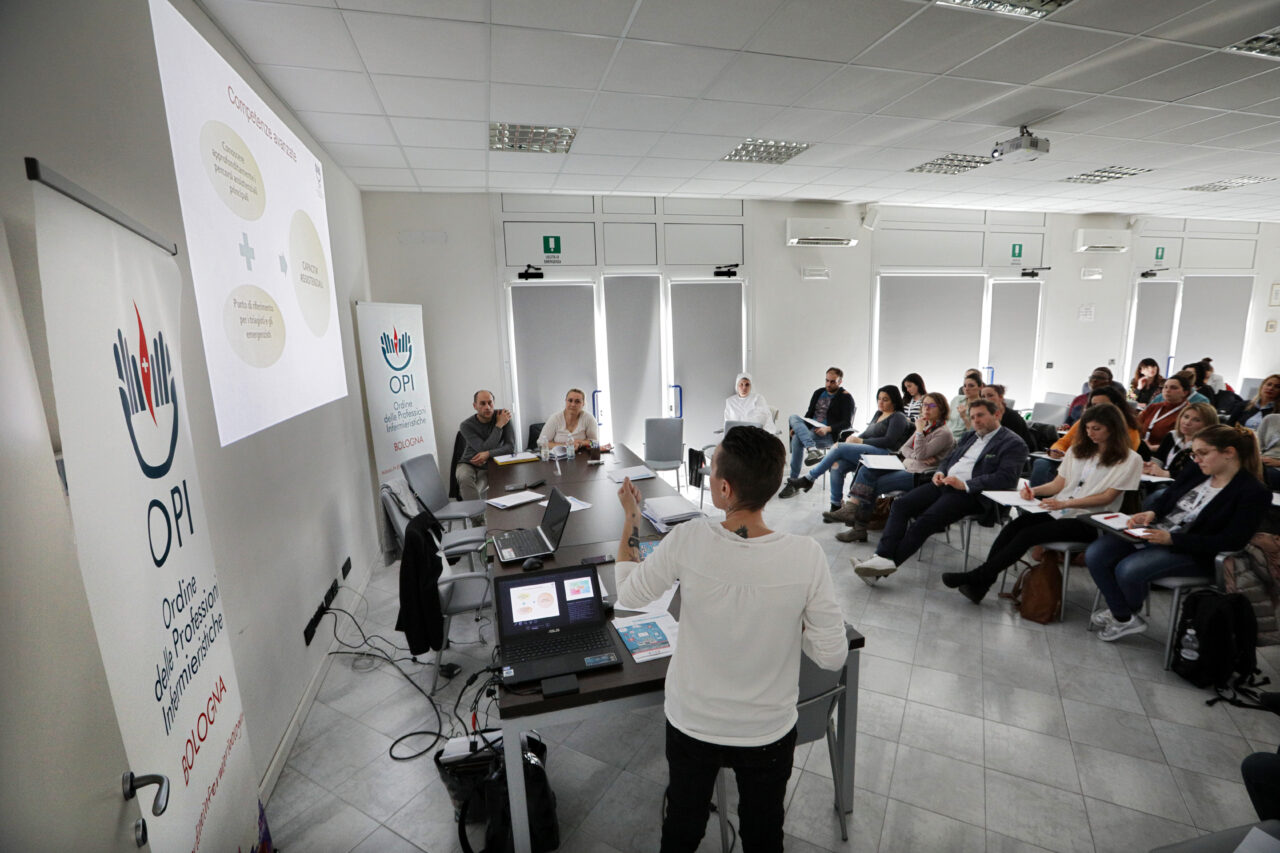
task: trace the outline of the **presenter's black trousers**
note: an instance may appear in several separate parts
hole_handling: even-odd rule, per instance
[[[738,814],[743,853],[777,853],[783,849],[783,826],[786,785],[791,774],[797,734],[794,728],[780,740],[758,747],[727,746],[698,740],[681,732],[668,722],[666,726],[666,752],[669,768],[668,803],[662,831],[661,853],[692,853],[697,849],[706,829],[717,774],[722,767],[734,768],[739,795]]]

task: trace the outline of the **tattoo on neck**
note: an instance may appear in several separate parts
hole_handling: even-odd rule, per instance
[[[744,539],[748,538],[748,529],[746,525],[741,525],[733,532],[737,535]]]

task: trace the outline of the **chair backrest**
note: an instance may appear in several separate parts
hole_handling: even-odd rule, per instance
[[[1050,424],[1056,426],[1065,422],[1068,412],[1068,405],[1046,402],[1034,404],[1030,421],[1034,423]]]
[[[449,616],[480,609],[488,605],[491,599],[490,590],[490,579],[486,573],[480,572],[442,575],[437,585],[440,598],[441,611],[443,615]]]
[[[1045,403],[1059,404],[1065,407],[1069,407],[1071,403],[1074,399],[1074,395],[1057,392],[1047,392],[1045,395]]]
[[[525,449],[527,451],[532,451],[536,450],[538,438],[545,426],[545,422],[538,422],[530,424]]]
[[[834,671],[821,669],[806,655],[802,653],[799,680],[799,697],[797,703],[797,743],[808,743],[826,736],[829,721],[837,703],[846,690],[846,666]]]
[[[658,462],[683,462],[683,420],[679,418],[646,418],[645,423],[645,438],[644,459]]]
[[[452,461],[449,467],[449,481],[448,494],[451,499],[461,500],[461,492],[456,473],[456,467],[461,460],[466,446],[466,441],[460,430],[456,433],[452,457]]]
[[[411,489],[426,509],[436,510],[446,505],[449,501],[448,493],[441,477],[434,455],[429,453],[408,460],[401,464],[401,469]]]
[[[403,548],[406,528],[412,517],[409,513],[409,509],[395,493],[390,485],[383,483],[380,488],[380,496],[383,507],[395,535],[399,547]]]

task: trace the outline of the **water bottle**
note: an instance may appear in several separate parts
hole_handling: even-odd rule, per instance
[[[566,459],[571,460],[575,458],[576,452],[576,443],[571,437],[566,445]]]
[[[1191,662],[1197,661],[1200,655],[1199,649],[1200,645],[1195,629],[1189,627],[1183,637],[1181,643],[1180,655],[1184,661]]]
[[[549,447],[548,442],[544,440],[538,441],[539,455],[541,461],[545,462],[549,461]]]

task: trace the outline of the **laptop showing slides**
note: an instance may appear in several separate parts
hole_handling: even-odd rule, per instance
[[[500,575],[494,578],[503,684],[513,685],[622,664],[603,606],[597,570],[593,564],[568,569],[515,575]]]
[[[553,554],[558,547],[571,511],[571,502],[557,489],[553,487],[541,523],[533,530],[517,530],[498,534],[494,539],[494,549],[500,561],[506,563]]]

